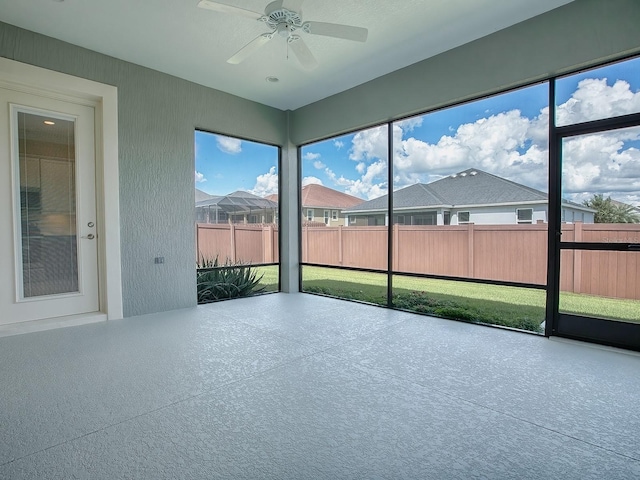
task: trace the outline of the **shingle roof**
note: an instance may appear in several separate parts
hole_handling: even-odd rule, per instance
[[[210,196],[210,198],[197,202],[196,203],[196,207],[200,207],[215,206],[219,207],[224,211],[228,211],[229,212],[250,210],[255,208],[262,209],[276,209],[278,206],[277,202],[272,201],[244,191],[237,191],[224,196]]]
[[[318,184],[308,184],[302,188],[302,207],[325,207],[338,208],[342,209],[352,207],[361,203],[365,200]]]
[[[196,188],[195,191],[195,199],[196,203],[202,201],[207,200],[212,198],[214,196]]]
[[[365,201],[360,198],[317,184],[309,184],[302,187],[302,208],[312,207],[342,209],[352,207]],[[278,198],[277,194],[273,194],[264,198],[277,202]]]
[[[393,202],[395,208],[428,207],[434,207],[443,206],[452,207],[464,205],[489,205],[493,204],[546,201],[548,197],[545,193],[503,178],[475,169],[471,168],[446,177],[428,184],[415,184],[401,189],[394,192]],[[348,209],[354,212],[386,209],[388,196],[384,195]]]

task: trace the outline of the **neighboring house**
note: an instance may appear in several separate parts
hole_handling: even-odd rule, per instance
[[[328,226],[342,226],[346,224],[346,220],[343,211],[353,207],[364,202],[363,199],[317,184],[309,184],[302,187],[301,192],[301,198],[303,222],[308,222],[323,223]],[[276,202],[277,202],[277,194],[265,197]]]
[[[278,203],[252,194],[244,191],[237,191],[224,196],[210,195],[196,188],[196,222],[201,223],[221,224],[230,223],[248,223],[252,224],[269,223],[277,223],[278,211]]]
[[[446,177],[428,184],[419,183],[397,190],[393,195],[394,224],[409,225],[457,225],[470,223],[479,224],[528,224],[548,221],[547,194],[521,184],[472,168]],[[388,225],[386,214],[388,195],[384,195],[345,210],[348,215],[348,226]],[[585,223],[593,223],[595,210],[569,201],[562,201],[563,218],[570,217],[572,221],[581,221]]]
[[[363,199],[317,184],[309,184],[302,187],[301,192],[302,215],[305,221],[310,222],[322,222],[329,226],[342,226],[346,224],[344,210],[363,203]]]
[[[195,198],[196,204],[199,202],[206,200],[213,199],[214,195],[209,194],[201,190],[196,188],[195,191]]]

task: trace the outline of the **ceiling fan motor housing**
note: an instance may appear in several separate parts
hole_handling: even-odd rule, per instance
[[[282,0],[276,0],[268,5],[265,9],[265,16],[261,17],[262,22],[263,21],[273,29],[278,31],[278,34],[286,37],[291,32],[302,27],[302,17],[301,12],[295,12],[282,7]]]

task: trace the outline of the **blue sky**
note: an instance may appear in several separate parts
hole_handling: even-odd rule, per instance
[[[224,195],[239,190],[254,192],[260,196],[271,193],[278,193],[270,190],[277,187],[278,147],[272,146],[196,130],[195,137],[195,150],[196,188],[213,195]]]
[[[394,190],[418,182],[427,183],[468,168],[477,168],[546,191],[547,187],[547,163],[548,93],[545,83],[521,89],[394,123]],[[566,143],[563,194],[579,202],[595,193],[605,193],[619,200],[640,205],[640,130],[592,136],[586,139],[573,139]],[[322,141],[302,148],[302,175],[304,183],[317,183],[366,199],[387,193],[387,127],[382,126]],[[209,193],[222,194],[240,189],[261,195],[275,192],[277,188],[277,148],[210,134],[196,133],[196,187]],[[640,58],[560,79],[557,85],[558,123],[563,124],[640,111]]]

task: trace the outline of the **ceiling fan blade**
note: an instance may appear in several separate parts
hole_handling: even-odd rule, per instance
[[[227,63],[234,64],[239,64],[273,38],[273,33],[266,33],[257,37],[246,45],[236,53],[232,57],[227,60]]]
[[[263,14],[225,4],[210,0],[199,0],[198,7],[224,13],[234,14],[247,17],[255,20],[259,20],[263,15]]]
[[[312,34],[362,42],[366,41],[368,35],[368,31],[366,28],[337,24],[310,21],[305,23],[301,26],[305,32]]]
[[[301,7],[304,0],[283,0],[282,3],[282,8],[287,9],[287,10],[299,13]]]
[[[302,38],[296,35],[292,35],[288,40],[289,45],[303,68],[310,70],[315,69],[319,64],[305,43]]]

